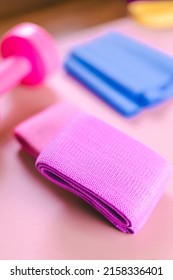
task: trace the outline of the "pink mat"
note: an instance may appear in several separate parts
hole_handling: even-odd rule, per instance
[[[87,114],[80,112],[74,107],[69,104],[62,104],[54,106],[35,116],[18,126],[15,130],[15,134],[25,150],[34,156],[41,152],[36,164],[38,169],[46,178],[79,196],[90,204],[107,218],[115,227],[124,232],[129,233],[136,233],[142,228],[161,196],[168,182],[170,172],[170,168],[165,160],[145,146],[137,141],[98,119]],[[49,140],[56,134],[57,134],[53,142]]]

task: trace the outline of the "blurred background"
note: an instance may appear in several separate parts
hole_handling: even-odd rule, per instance
[[[30,21],[41,25],[46,28],[49,32],[53,33],[55,32],[60,36],[79,30],[99,24],[105,22],[117,19],[126,15],[126,8],[127,0],[28,0],[7,0],[5,1],[1,1],[0,16],[0,35],[1,35],[10,28],[14,25],[20,22],[26,21]]]

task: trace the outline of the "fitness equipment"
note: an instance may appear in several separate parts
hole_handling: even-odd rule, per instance
[[[147,108],[155,106],[167,100],[173,96],[173,58],[136,40],[117,32],[112,31],[108,31],[85,43],[75,46],[69,53],[65,61],[64,66],[67,72],[79,81],[113,108],[126,117],[130,117],[134,116]]]
[[[2,58],[0,65],[0,95],[10,90],[15,87],[20,83],[26,85],[30,86],[39,84],[44,81],[46,77],[57,70],[59,66],[59,58],[56,44],[50,34],[41,27],[35,24],[31,23],[23,23],[17,25],[7,32],[3,38],[0,46]]]
[[[148,27],[155,28],[168,28],[173,27],[173,2],[171,1],[165,1],[167,0],[162,1],[158,0],[160,1],[134,1],[128,4],[127,8],[131,16],[139,23]]]

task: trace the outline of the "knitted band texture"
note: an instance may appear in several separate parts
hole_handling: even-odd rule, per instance
[[[92,116],[79,112],[59,131],[52,141],[46,146],[38,157],[36,162],[36,166],[40,173],[48,179],[63,188],[72,192],[86,201],[101,213],[118,229],[127,233],[136,233],[141,230],[164,191],[169,179],[170,173],[170,167],[164,159],[144,145],[123,133],[106,123]]]

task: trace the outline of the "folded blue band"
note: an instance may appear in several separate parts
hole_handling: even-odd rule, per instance
[[[67,71],[110,105],[126,117],[132,116],[138,113],[146,107],[153,106],[166,100],[173,95],[173,58],[166,55],[117,32],[109,32],[85,44],[78,46],[71,51],[65,62],[64,66]]]

